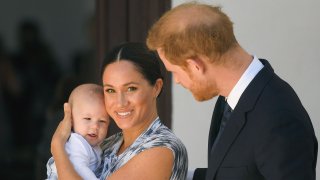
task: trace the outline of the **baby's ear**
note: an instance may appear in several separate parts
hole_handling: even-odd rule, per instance
[[[72,114],[71,115],[71,132],[75,132],[74,129],[74,122]],[[72,113],[72,112],[71,111],[71,113]]]
[[[71,120],[71,132],[74,132],[74,122],[72,118]],[[72,117],[72,115],[70,116]]]

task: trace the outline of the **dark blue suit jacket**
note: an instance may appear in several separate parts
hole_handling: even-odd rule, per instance
[[[291,86],[277,76],[268,62],[265,60],[259,59],[265,66],[256,76],[248,86],[240,98],[232,114],[214,151],[211,151],[211,146],[217,134],[217,128],[222,115],[222,102],[224,97],[219,97],[216,104],[212,119],[209,136],[208,149],[208,168],[200,169],[196,169],[193,180],[203,179],[210,180],[307,180],[315,180],[315,172],[317,156],[317,141],[311,121],[306,111]]]

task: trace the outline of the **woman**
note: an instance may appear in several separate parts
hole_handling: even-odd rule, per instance
[[[155,53],[148,51],[145,45],[141,43],[125,43],[115,48],[108,54],[103,63],[102,74],[106,109],[117,125],[123,131],[106,139],[102,145],[104,162],[96,173],[102,179],[106,179],[110,180],[115,179],[146,179],[150,180],[165,179],[178,180],[185,179],[187,170],[187,153],[185,148],[181,141],[166,127],[161,123],[157,113],[156,103],[163,85],[159,62]],[[64,145],[70,133],[71,128],[70,107],[65,103],[65,116],[63,120],[59,125],[52,139],[51,150],[56,163],[59,179],[81,179],[75,171],[72,166],[64,149]]]

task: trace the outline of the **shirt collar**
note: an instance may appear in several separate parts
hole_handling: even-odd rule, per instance
[[[253,56],[253,60],[248,67],[239,80],[233,88],[228,96],[229,97],[226,97],[227,102],[232,109],[233,110],[234,110],[242,94],[249,84],[258,73],[264,66],[259,60],[256,56]]]

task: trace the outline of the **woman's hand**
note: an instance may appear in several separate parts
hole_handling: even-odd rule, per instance
[[[59,124],[52,138],[51,143],[51,151],[53,155],[54,153],[56,148],[63,147],[64,147],[64,145],[67,141],[70,135],[71,131],[72,122],[71,111],[70,105],[68,103],[64,103],[64,117],[62,121]]]
[[[62,121],[59,124],[52,138],[51,145],[51,151],[54,159],[58,174],[59,180],[80,180],[82,179],[75,170],[69,159],[67,154],[64,148],[64,146],[70,136],[72,123],[71,110],[69,103],[65,103],[64,106],[64,117]]]

